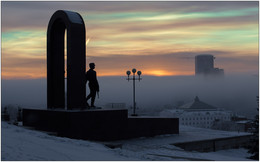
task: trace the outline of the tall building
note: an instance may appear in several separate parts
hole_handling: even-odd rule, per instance
[[[209,75],[222,76],[224,75],[224,71],[223,69],[215,68],[214,67],[214,61],[215,57],[213,55],[207,54],[202,54],[204,55],[199,55],[195,56],[195,73],[196,77],[198,75],[202,75],[206,76]]]

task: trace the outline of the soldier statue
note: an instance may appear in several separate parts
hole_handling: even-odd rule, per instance
[[[86,84],[88,80],[89,83],[88,86],[89,84],[90,94],[87,96],[86,101],[87,99],[86,103],[87,102],[87,106],[88,108],[93,107],[91,108],[95,108],[94,101],[95,103],[96,93],[99,93],[99,86],[97,78],[96,71],[94,71],[95,67],[95,64],[94,63],[90,63],[89,65],[90,69],[87,71],[85,75],[86,79]],[[87,101],[89,100],[91,97],[91,105],[89,106],[88,102]]]

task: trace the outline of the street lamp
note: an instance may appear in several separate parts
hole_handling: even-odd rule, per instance
[[[132,116],[137,116],[137,114],[135,112],[136,108],[135,95],[135,80],[139,80],[139,81],[143,78],[140,78],[141,74],[142,74],[141,71],[138,71],[137,73],[139,77],[137,78],[135,78],[136,69],[134,68],[132,69],[133,77],[134,78],[129,78],[129,77],[131,73],[132,72],[128,71],[126,73],[128,77],[127,80],[130,81],[128,80],[133,80],[133,112]]]

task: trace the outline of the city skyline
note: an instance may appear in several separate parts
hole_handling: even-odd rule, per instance
[[[21,79],[46,78],[46,36],[48,23],[51,16],[55,11],[61,9],[74,11],[80,13],[85,22],[86,32],[86,52],[87,64],[86,69],[88,69],[88,63],[95,62],[97,66],[96,69],[99,76],[124,76],[126,71],[135,68],[142,71],[144,75],[162,76],[183,75],[194,75],[194,68],[195,56],[201,54],[213,54],[216,58],[215,63],[217,67],[223,68],[227,74],[240,74],[245,73],[254,74],[258,74],[258,33],[258,1],[244,2],[239,1],[221,2],[179,2],[175,1],[163,2],[79,2],[47,2],[2,2],[2,79]]]

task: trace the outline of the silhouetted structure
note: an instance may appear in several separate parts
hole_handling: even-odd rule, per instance
[[[23,122],[23,126],[35,127],[35,129],[49,131],[57,133],[58,136],[81,139],[94,140],[101,140],[105,141],[110,140],[116,140],[140,137],[144,136],[149,137],[157,135],[179,133],[179,118],[141,117],[128,117],[128,109],[100,109],[86,110],[82,111],[87,105],[86,99],[85,56],[85,26],[82,17],[77,13],[69,11],[65,11],[59,10],[53,14],[49,23],[47,35],[47,106],[48,110],[44,109],[30,109],[23,108],[22,112]],[[64,66],[64,33],[66,28],[67,30],[67,70],[67,108],[71,110],[57,110],[54,108],[65,108]],[[138,72],[139,77],[142,72]],[[97,77],[92,77],[92,79]]]
[[[96,93],[99,92],[99,84],[98,84],[96,72],[94,71],[95,67],[95,64],[94,63],[90,63],[89,65],[90,69],[87,71],[86,76],[86,82],[89,81],[89,84],[90,94],[88,95],[86,100],[88,101],[91,97],[91,107],[95,107],[94,103],[95,101]],[[87,106],[89,106],[88,104],[87,102]]]
[[[157,135],[168,134],[179,134],[179,118],[151,117],[132,117],[134,116],[128,117],[128,113],[127,109],[101,109],[83,110],[85,111],[77,110],[70,111],[64,110],[50,110],[28,109],[23,109],[23,125],[28,127],[32,127],[38,130],[42,130],[51,132],[55,132],[58,136],[72,138],[90,140],[106,141],[126,139],[142,137],[152,137]]]
[[[82,18],[78,13],[70,11],[58,10],[52,16],[50,20],[48,25],[47,38],[47,105],[48,109],[57,108],[65,108],[65,89],[64,76],[65,72],[64,67],[64,37],[65,29],[67,29],[67,108],[70,109],[82,108],[86,106],[86,100],[85,69],[86,64],[85,49],[85,26],[84,22]]]
[[[224,71],[223,69],[215,68],[214,67],[214,61],[215,57],[211,55],[205,54],[203,55],[199,55],[195,56],[195,73],[196,77],[198,75],[209,75],[222,76],[224,75]]]
[[[132,116],[137,116],[137,114],[135,112],[136,108],[135,95],[135,80],[139,80],[139,81],[143,79],[141,78],[140,77],[142,73],[143,72],[139,71],[137,73],[139,77],[137,78],[135,78],[136,69],[134,67],[132,70],[133,74],[133,78],[129,78],[129,76],[131,73],[132,72],[128,71],[126,73],[128,76],[127,80],[130,81],[128,80],[133,80],[133,112]]]

